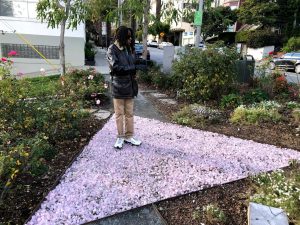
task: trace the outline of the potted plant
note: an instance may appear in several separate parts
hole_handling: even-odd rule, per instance
[[[85,48],[85,65],[87,65],[94,66],[95,64],[95,57],[96,51],[92,45],[91,43],[86,43]]]

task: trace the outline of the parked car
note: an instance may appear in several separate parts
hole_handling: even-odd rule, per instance
[[[140,43],[135,43],[135,56],[137,59],[142,58],[143,50],[144,52],[143,48],[143,45]],[[150,52],[151,51],[147,50],[147,60],[150,60]]]
[[[289,53],[283,54],[281,57],[272,59],[269,64],[269,68],[272,70],[276,68],[287,70],[293,70],[298,74],[300,74],[300,52],[291,52]]]
[[[157,48],[158,46],[158,42],[154,40],[150,40],[152,41],[148,41],[147,44],[149,47],[153,47]]]
[[[173,44],[169,42],[161,42],[158,46],[158,48],[162,49],[166,46],[173,46]]]

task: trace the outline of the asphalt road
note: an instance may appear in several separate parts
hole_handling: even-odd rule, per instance
[[[295,83],[296,83],[300,84],[300,74],[297,74],[293,72],[285,72],[286,77],[288,82]]]

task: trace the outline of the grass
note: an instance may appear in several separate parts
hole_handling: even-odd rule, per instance
[[[60,77],[59,75],[55,75],[51,76],[43,77],[27,78],[23,79],[26,81],[27,85],[26,87],[27,91],[28,97],[45,96],[56,94],[58,81]]]

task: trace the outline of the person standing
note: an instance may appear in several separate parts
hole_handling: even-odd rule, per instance
[[[136,69],[134,62],[134,56],[132,52],[133,50],[131,45],[133,37],[133,34],[131,30],[125,26],[120,26],[116,31],[115,36],[115,40],[113,44],[109,46],[107,53],[107,58],[109,65],[112,82],[112,92],[114,109],[117,128],[117,138],[114,147],[119,149],[123,148],[124,142],[137,146],[141,145],[141,141],[133,137],[134,133],[134,119],[133,108],[134,104],[133,99],[136,94],[133,89],[133,79],[135,79]]]

